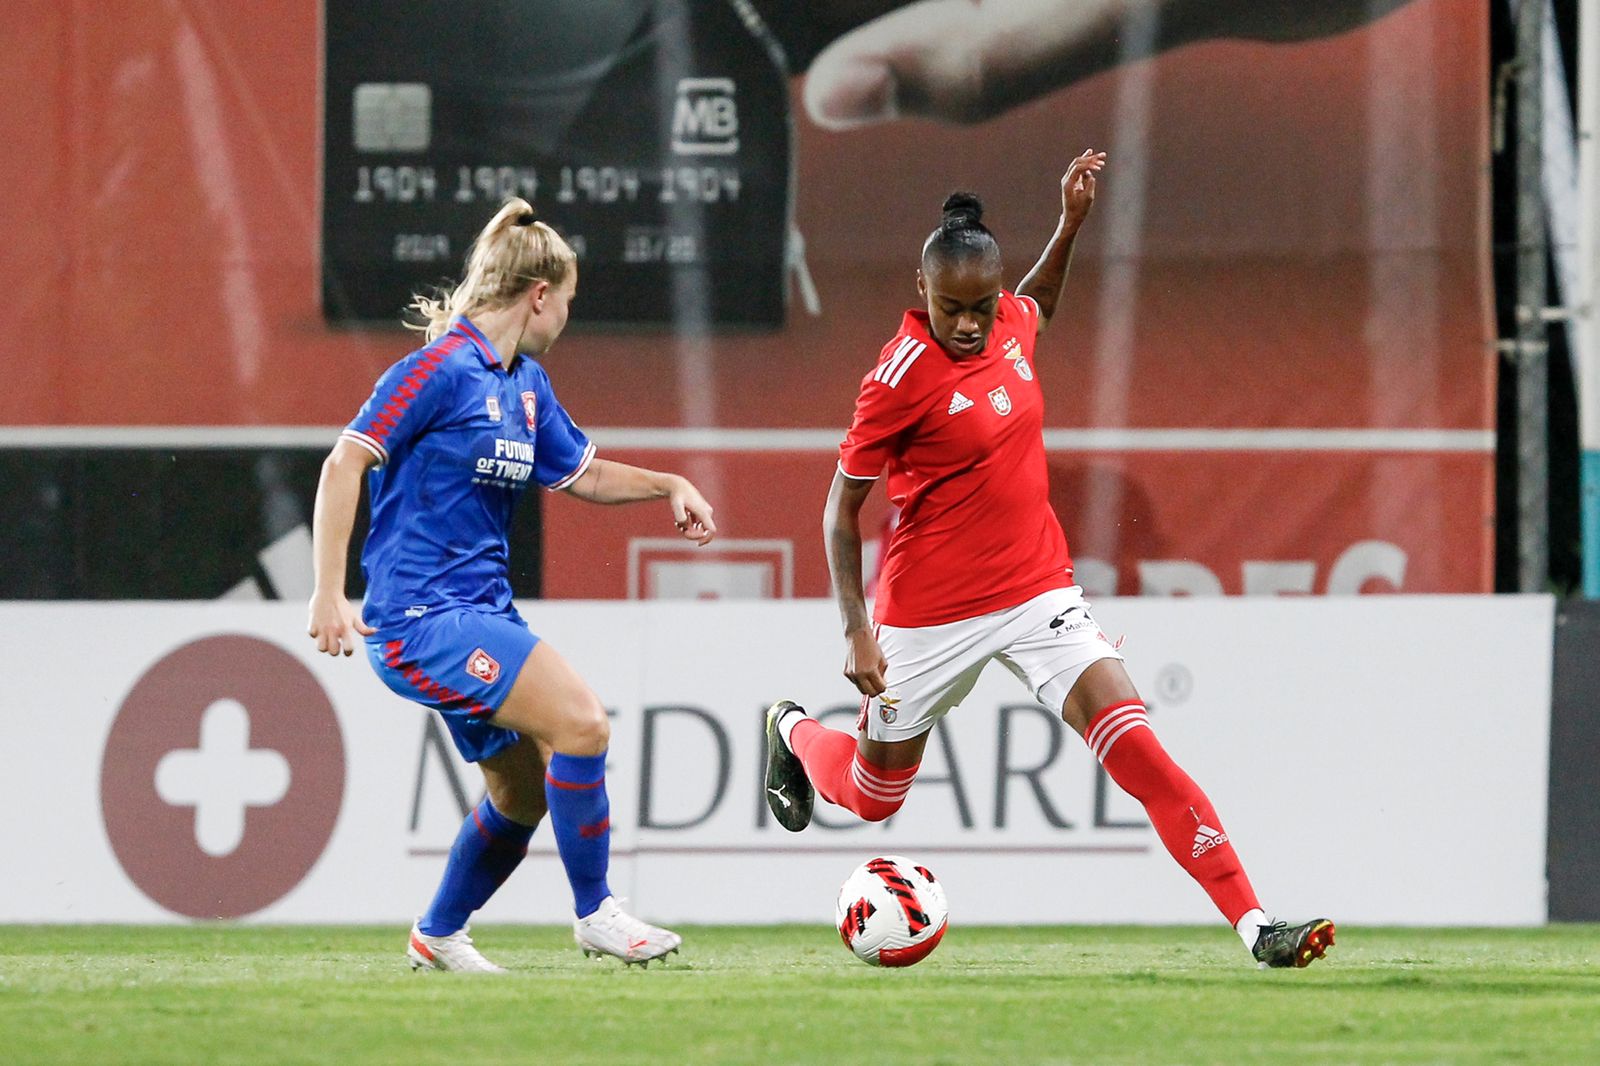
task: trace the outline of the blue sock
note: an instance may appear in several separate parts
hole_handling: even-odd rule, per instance
[[[550,820],[559,852],[573,892],[576,915],[586,918],[610,892],[606,879],[609,862],[610,827],[608,798],[604,779],[606,755],[582,756],[555,753],[549,760],[546,777],[546,792]]]
[[[463,928],[472,913],[483,906],[523,859],[534,828],[514,822],[502,815],[486,796],[465,820],[451,849],[442,880],[430,907],[419,923],[420,932],[432,936],[446,936]]]

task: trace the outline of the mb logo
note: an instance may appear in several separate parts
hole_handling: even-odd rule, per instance
[[[672,149],[680,155],[731,155],[739,150],[737,105],[735,100],[736,84],[730,78],[685,78],[678,81],[672,128]]]

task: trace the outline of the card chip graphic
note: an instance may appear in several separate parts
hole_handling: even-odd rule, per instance
[[[432,94],[429,85],[417,83],[364,83],[356,86],[353,95],[353,137],[355,150],[362,152],[422,152],[430,147],[431,131]]]

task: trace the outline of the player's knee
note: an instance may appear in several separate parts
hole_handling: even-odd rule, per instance
[[[597,755],[605,752],[609,747],[610,725],[605,709],[593,694],[588,694],[586,699],[568,715],[553,746],[555,750],[572,755]]]

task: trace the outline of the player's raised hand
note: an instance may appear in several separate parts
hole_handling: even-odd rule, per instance
[[[887,689],[885,678],[888,664],[874,635],[869,629],[857,629],[847,635],[847,658],[843,674],[866,696],[877,696]]]
[[[1069,224],[1079,224],[1088,215],[1094,203],[1096,188],[1096,174],[1105,168],[1106,152],[1087,149],[1073,160],[1061,182],[1063,213]]]
[[[353,654],[361,638],[377,631],[365,623],[343,594],[317,593],[310,599],[308,635],[316,640],[318,651],[334,656]]]
[[[717,532],[713,519],[713,508],[687,479],[679,477],[675,481],[669,497],[676,527],[685,538],[703,546],[711,542]]]

